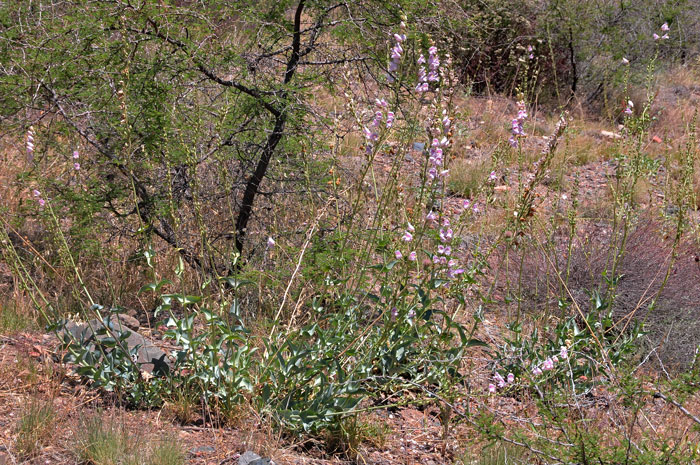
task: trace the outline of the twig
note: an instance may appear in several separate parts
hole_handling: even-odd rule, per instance
[[[670,399],[660,392],[656,392],[654,395],[655,398],[660,398],[671,404],[675,406],[683,413],[697,423],[700,424],[700,418],[694,415],[685,408],[680,404],[674,400]]]

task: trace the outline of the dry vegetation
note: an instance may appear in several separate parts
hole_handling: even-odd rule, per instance
[[[668,68],[605,90],[608,102],[592,104],[582,92],[560,103],[544,94],[555,91],[536,73],[551,71],[548,65],[492,77],[504,93],[470,92],[445,63],[439,86],[422,95],[370,74],[381,51],[325,36],[317,44],[314,30],[346,21],[340,12],[304,11],[300,1],[298,12],[280,12],[287,29],[241,28],[241,36],[264,30],[224,79],[184,43],[159,34],[183,32],[164,21],[161,29],[146,21],[142,32],[118,25],[125,38],[157,40],[144,54],[150,60],[171,52],[188,77],[164,110],[146,92],[129,95],[133,65],[110,77],[110,97],[84,111],[68,97],[57,98],[47,86],[48,107],[28,110],[33,132],[7,130],[0,143],[0,465],[25,463],[115,465],[227,464],[251,450],[280,464],[391,464],[700,463],[700,164],[695,129],[700,91],[700,67],[694,62]],[[147,370],[119,330],[90,327],[101,343],[89,345],[68,331],[67,321],[94,325],[111,310],[133,320],[129,328],[164,351],[167,371]],[[249,222],[240,228],[246,193],[267,149],[271,149]],[[428,53],[432,35],[422,32],[406,41],[404,55]],[[511,147],[512,120],[522,109],[526,133]],[[344,68],[315,66],[343,52]],[[206,22],[230,47],[238,37]],[[299,39],[311,49],[297,69]],[[163,122],[177,113],[184,112],[176,130]],[[385,108],[373,102],[391,91],[394,99]],[[261,92],[237,89],[239,78]],[[386,126],[389,108],[396,110],[394,127]],[[399,70],[414,79],[414,62]],[[71,159],[66,148],[80,145],[80,154]],[[445,159],[435,162],[435,146],[444,149]],[[160,125],[164,135],[148,133],[149,125]],[[220,127],[235,128],[227,141]],[[27,160],[28,133],[35,143]]]

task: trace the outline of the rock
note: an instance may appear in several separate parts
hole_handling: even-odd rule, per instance
[[[201,446],[193,448],[189,451],[191,455],[206,454],[217,452],[215,448],[211,446]]]
[[[414,142],[412,147],[414,151],[421,152],[425,150],[425,146],[426,144],[422,142]]]
[[[614,140],[621,139],[623,135],[609,131],[601,130],[600,133],[601,136],[609,138]]]
[[[251,451],[247,451],[239,457],[238,465],[275,465],[275,462],[268,458],[263,458]]]
[[[164,374],[168,372],[172,365],[165,352],[159,348],[149,339],[135,331],[138,326],[138,321],[134,325],[133,318],[125,315],[111,315],[107,321],[112,334],[108,331],[104,334],[100,334],[104,327],[104,323],[96,318],[86,323],[77,323],[73,321],[67,321],[58,335],[65,335],[69,333],[71,338],[74,342],[93,349],[95,339],[100,340],[110,337],[118,338],[120,333],[129,333],[123,343],[130,352],[136,348],[137,362],[141,365],[141,369],[149,373],[158,374]]]

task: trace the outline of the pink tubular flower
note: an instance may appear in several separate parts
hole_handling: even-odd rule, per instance
[[[509,383],[513,383],[514,379],[514,374],[512,373],[508,373],[507,378],[507,382]]]
[[[80,163],[76,163],[78,162],[74,163],[74,165],[73,165],[75,170],[78,171],[80,170]]]
[[[535,367],[532,372],[533,372],[534,375],[538,376],[542,374],[542,370],[538,367]]]
[[[415,229],[413,225],[409,222],[407,222],[407,230],[412,233],[415,232]]]
[[[421,54],[418,59],[417,62],[418,65],[421,65],[426,63],[425,55]]]
[[[393,112],[389,111],[387,114],[386,126],[387,128],[391,128],[393,126],[394,118],[395,116]]]
[[[33,196],[36,197],[40,197],[41,195],[40,191],[36,189],[34,189],[33,192]]]
[[[488,391],[491,393],[495,393],[496,391],[496,386],[492,383],[491,382],[488,386]]]
[[[416,261],[417,255],[418,254],[414,251],[413,251],[409,253],[408,258],[411,261]]]
[[[402,240],[406,242],[409,242],[413,240],[413,236],[410,231],[406,231],[402,237]]]
[[[399,260],[403,258],[401,251],[397,250],[395,252],[395,257],[398,261]]]
[[[274,247],[276,243],[272,237],[268,237],[267,242],[267,247],[270,248]]]
[[[446,229],[440,229],[439,235],[442,242],[449,242],[453,237],[453,230],[450,228]]]
[[[434,222],[437,221],[438,217],[437,213],[431,210],[426,216],[426,220],[430,222]]]
[[[494,376],[495,379],[499,388],[501,388],[505,387],[506,383],[506,382],[502,376],[497,372],[496,372]]]
[[[568,350],[566,346],[561,346],[560,349],[560,358],[564,360],[568,358]]]
[[[373,142],[378,140],[379,136],[378,134],[365,127],[363,130],[366,139]]]
[[[44,207],[45,203],[45,200],[43,198],[39,198],[38,201],[39,205],[42,207]]]
[[[73,159],[78,160],[79,158],[79,152],[76,150],[74,150],[72,155]]]
[[[660,38],[660,36],[656,33],[653,34],[653,39],[655,40],[659,40]]]
[[[437,176],[438,175],[437,171],[435,167],[431,167],[428,171],[428,177],[430,181],[434,180]]]
[[[667,23],[664,23],[661,27],[661,31],[666,32],[670,30],[670,29]]]
[[[664,34],[661,38],[662,40],[666,40],[670,38],[668,34]]]

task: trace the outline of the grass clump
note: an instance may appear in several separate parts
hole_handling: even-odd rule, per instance
[[[50,436],[55,424],[55,412],[51,403],[43,402],[33,399],[25,408],[20,417],[15,430],[16,436],[15,445],[16,451],[18,456],[25,459],[35,456],[40,450]]]
[[[180,465],[185,463],[185,456],[178,444],[166,439],[157,440],[152,444],[150,440],[145,444],[136,436],[130,433],[124,425],[118,425],[113,420],[105,421],[96,415],[82,421],[77,432],[77,440],[76,457],[81,464],[100,465]]]
[[[20,311],[16,305],[8,304],[0,305],[0,334],[8,335],[36,328],[36,321],[32,316]]]

